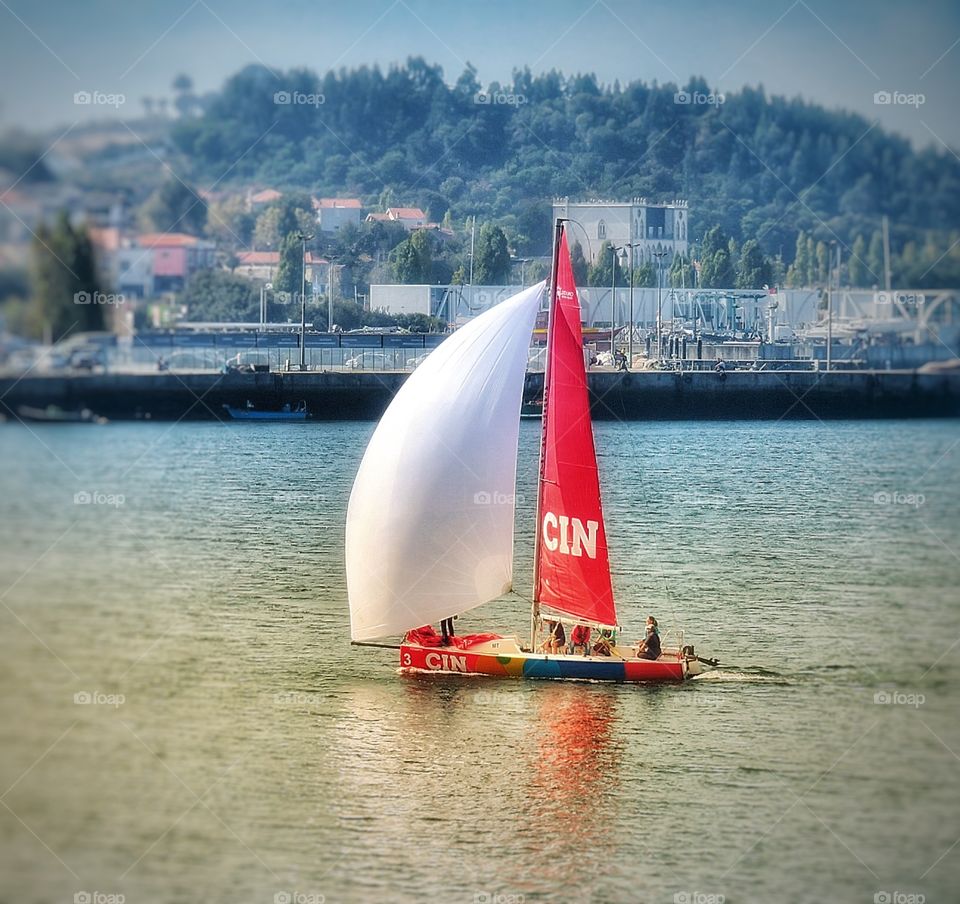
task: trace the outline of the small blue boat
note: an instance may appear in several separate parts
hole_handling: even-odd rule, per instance
[[[303,421],[307,419],[308,413],[305,401],[301,400],[294,408],[287,402],[282,408],[275,410],[258,409],[248,400],[245,407],[240,408],[225,404],[223,406],[229,414],[232,419],[241,420],[274,421]]]

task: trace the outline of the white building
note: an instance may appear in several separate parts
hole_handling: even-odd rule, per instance
[[[336,232],[349,223],[359,227],[362,215],[362,204],[360,200],[355,198],[313,198],[312,202],[315,210],[319,230],[326,232]]]
[[[553,217],[571,218],[570,241],[579,241],[587,261],[594,262],[603,242],[608,241],[617,246],[639,243],[632,250],[632,262],[635,267],[647,263],[656,265],[655,252],[667,251],[662,265],[668,269],[677,253],[686,255],[688,251],[688,203],[681,200],[662,203],[649,202],[643,197],[627,202],[605,201],[597,200],[577,202],[564,198],[553,203]]]

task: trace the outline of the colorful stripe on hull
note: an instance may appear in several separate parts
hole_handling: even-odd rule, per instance
[[[586,680],[620,682],[683,681],[685,677],[684,663],[678,659],[650,661],[588,658],[572,656],[525,656],[473,653],[456,648],[432,648],[402,645],[400,649],[400,664],[403,668],[459,674],[479,674],[497,677],[566,680]]]

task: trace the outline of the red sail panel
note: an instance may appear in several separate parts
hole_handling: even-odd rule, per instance
[[[548,340],[548,357],[544,404],[542,479],[539,491],[538,583],[535,599],[548,607],[586,621],[611,626],[618,625],[613,596],[584,361],[581,326],[581,312],[564,229],[559,246],[552,326]]]

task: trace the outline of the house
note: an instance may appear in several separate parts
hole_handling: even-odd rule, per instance
[[[266,282],[273,282],[277,277],[280,260],[280,253],[276,251],[244,251],[236,254],[238,264],[232,269],[235,274],[251,279]],[[313,287],[315,293],[326,294],[330,276],[330,262],[313,252],[308,251],[305,258],[306,270],[306,279]]]
[[[372,213],[367,216],[367,220],[373,222],[386,222],[390,221],[398,222],[409,231],[429,225],[426,214],[418,207],[390,207],[383,213]]]
[[[275,202],[282,198],[282,193],[273,189],[265,189],[255,193],[248,193],[247,198],[247,208],[250,210],[255,210]]]
[[[181,290],[191,275],[200,270],[214,268],[215,262],[216,244],[212,241],[181,233],[145,233],[136,237],[129,246],[120,250],[118,261],[118,284],[121,288],[126,283],[143,286],[145,296]],[[149,265],[152,285],[147,284],[144,274]]]
[[[359,226],[362,216],[362,204],[360,200],[355,198],[313,198],[312,202],[316,213],[317,222],[321,231],[330,232],[337,232],[344,226],[350,224]]]
[[[589,241],[580,240],[584,254],[589,262],[595,261],[601,245],[605,240],[618,247],[636,245],[630,251],[634,268],[647,263],[656,264],[656,254],[667,252],[663,265],[669,267],[675,254],[688,254],[688,203],[682,200],[662,203],[650,202],[643,198],[637,198],[627,202],[597,200],[578,202],[563,198],[553,202],[553,216],[573,219],[584,227]]]

